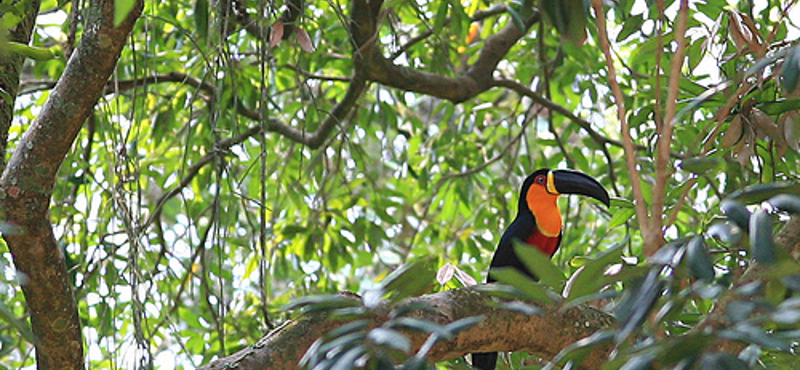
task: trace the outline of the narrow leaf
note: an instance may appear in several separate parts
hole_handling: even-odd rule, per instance
[[[789,50],[781,69],[781,85],[786,95],[790,95],[798,89],[798,85],[800,85],[800,45],[797,45]]]
[[[560,289],[566,280],[566,278],[562,270],[553,263],[549,256],[534,247],[514,241],[514,251],[528,271],[532,272],[534,276],[538,277],[542,283],[553,289]]]
[[[548,293],[546,288],[531,279],[514,268],[506,267],[508,268],[502,268],[492,269],[489,274],[499,282],[513,287],[517,289],[522,293],[524,298],[538,303],[547,304],[551,304],[554,302]]]
[[[303,29],[299,27],[295,27],[295,35],[302,50],[308,53],[311,53],[315,51],[315,48],[307,32]]]
[[[800,215],[800,197],[792,195],[786,194],[781,194],[774,197],[770,198],[768,202],[775,207],[782,210],[796,215]]]
[[[750,227],[751,257],[762,264],[771,264],[775,262],[775,247],[773,237],[772,222],[772,218],[765,210],[760,209],[751,216]]]
[[[405,353],[410,353],[411,349],[411,342],[407,337],[394,330],[379,327],[371,330],[367,337],[369,340],[378,345],[387,346]]]
[[[284,35],[284,23],[281,20],[275,21],[271,27],[270,38],[270,47],[274,48],[279,45]]]
[[[448,263],[443,266],[437,271],[436,278],[437,282],[441,285],[445,285],[454,277],[455,271],[455,267],[450,263]]]
[[[572,277],[569,291],[565,292],[569,300],[579,297],[597,292],[604,284],[602,277],[607,267],[612,264],[620,262],[625,242],[622,242],[613,247],[595,260],[588,262],[580,272],[576,272],[577,276]]]
[[[705,246],[704,239],[700,236],[696,236],[687,243],[687,251],[686,260],[688,260],[691,273],[696,278],[702,280],[712,280],[715,275],[712,261],[708,252]]]
[[[737,226],[743,230],[749,230],[750,213],[743,204],[735,200],[726,199],[721,202],[720,206],[722,210],[730,220],[734,222]]]
[[[426,257],[404,265],[391,273],[386,278],[382,283],[382,290],[388,294],[392,300],[396,301],[404,298],[421,294],[427,291],[432,287],[435,277],[435,264],[437,259],[434,257]]]

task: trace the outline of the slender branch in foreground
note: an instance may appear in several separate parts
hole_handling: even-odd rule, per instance
[[[674,171],[670,167],[670,151],[677,110],[679,86],[679,82],[681,78],[681,69],[683,65],[687,44],[685,35],[687,27],[688,11],[688,0],[681,0],[675,33],[675,38],[678,43],[677,52],[672,56],[669,77],[665,115],[658,141],[655,161],[656,179],[653,196],[652,232],[662,233],[664,205],[667,185]],[[649,248],[658,247],[650,244]],[[651,248],[650,252],[655,252]],[[646,244],[646,252],[648,247]]]
[[[436,362],[462,357],[468,353],[495,351],[522,351],[539,355],[544,358],[553,358],[565,347],[598,331],[610,327],[615,322],[609,314],[584,306],[578,306],[565,309],[554,307],[542,307],[542,315],[528,315],[496,307],[489,296],[471,287],[406,299],[397,305],[432,307],[436,310],[415,310],[414,317],[444,325],[466,318],[483,316],[482,322],[460,332],[448,341],[439,341],[428,353],[427,361]],[[235,368],[243,370],[258,369],[296,369],[298,361],[317,338],[349,321],[341,319],[332,319],[322,312],[290,321],[264,337],[257,343],[227,357],[200,368],[202,370],[213,370]],[[581,366],[585,369],[600,369],[607,356],[607,351],[598,350],[589,354]],[[385,322],[392,307],[384,301],[376,310],[370,326],[375,327]],[[430,336],[426,333],[415,331],[406,331],[405,335],[410,339],[415,353]],[[354,295],[348,294],[354,300],[360,300]]]
[[[630,133],[624,101],[624,97],[618,82],[608,39],[603,0],[593,0],[592,4],[596,14],[599,44],[604,53],[608,74],[608,79],[617,107],[618,118],[620,122],[627,168],[630,174],[631,183],[635,202],[635,208],[640,227],[645,240],[645,249],[646,255],[652,254],[662,243],[660,230],[652,231],[652,222],[648,213],[642,190],[641,179],[636,162],[636,150]]]

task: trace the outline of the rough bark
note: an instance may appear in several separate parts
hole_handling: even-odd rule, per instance
[[[114,27],[114,0],[94,0],[88,9],[86,30],[79,45],[73,53],[63,73],[40,114],[21,138],[0,179],[0,214],[3,236],[13,256],[15,266],[22,279],[22,287],[30,313],[31,325],[36,341],[36,358],[39,369],[84,369],[82,341],[77,305],[67,272],[63,254],[54,236],[48,210],[57,172],[72,144],[100,96],[131,30],[141,11],[143,3],[139,1],[133,10],[120,25]]]
[[[568,345],[612,325],[613,319],[606,313],[584,306],[561,309],[554,307],[544,307],[542,315],[528,315],[499,308],[490,304],[490,297],[471,288],[466,288],[407,299],[399,304],[425,304],[435,309],[418,313],[418,317],[444,325],[465,318],[479,316],[485,318],[481,323],[459,333],[451,340],[438,342],[429,353],[428,361],[435,362],[456,358],[474,352],[503,351],[522,351],[539,355],[545,358],[552,358]],[[257,343],[228,357],[221,359],[201,368],[205,370],[236,368],[244,370],[267,369],[296,369],[298,362],[310,345],[325,333],[343,324],[342,320],[329,320],[326,314],[316,314],[292,321],[277,329],[263,338]],[[583,364],[584,369],[599,369],[607,356],[606,351],[596,351],[588,355]],[[416,351],[429,336],[423,332],[406,332]],[[385,302],[377,311],[374,322],[376,326],[384,322],[391,307]]]
[[[493,74],[498,64],[515,44],[525,35],[530,27],[540,20],[540,14],[528,3],[517,10],[524,21],[523,28],[510,21],[501,31],[487,38],[476,62],[467,68],[465,73],[452,77],[428,72],[395,64],[389,59],[384,57],[382,49],[377,41],[382,12],[381,7],[384,1],[354,0],[351,4],[351,21],[350,30],[355,49],[354,60],[357,70],[367,79],[387,86],[429,95],[459,103],[467,100],[493,87],[494,83]]]
[[[6,153],[8,134],[12,123],[14,103],[19,86],[19,79],[24,59],[24,57],[14,54],[2,54],[0,57],[0,174],[4,171],[6,164]],[[21,20],[19,24],[8,30],[8,41],[24,44],[28,44],[30,40],[31,34],[35,20],[38,14],[40,4],[40,0],[32,0],[27,2],[28,7],[25,18]]]

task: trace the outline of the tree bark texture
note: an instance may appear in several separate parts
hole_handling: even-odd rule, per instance
[[[579,306],[563,309],[556,307],[542,307],[542,315],[529,315],[496,307],[489,296],[472,288],[463,288],[424,296],[408,298],[398,305],[426,305],[433,309],[417,312],[415,317],[445,325],[461,319],[478,316],[482,317],[483,321],[459,333],[450,340],[438,342],[428,354],[427,361],[436,362],[457,358],[473,352],[508,351],[522,351],[539,355],[545,358],[552,358],[569,345],[613,324],[613,318],[606,313],[584,306]],[[342,325],[347,321],[329,319],[326,314],[311,314],[297,320],[291,321],[264,337],[258,343],[227,357],[200,368],[204,370],[221,370],[235,367],[244,370],[269,369],[296,369],[300,359],[313,342],[327,332]],[[606,351],[596,351],[588,355],[582,366],[586,369],[599,369],[608,355]],[[415,352],[425,341],[430,334],[414,331],[404,332],[410,340]],[[384,301],[374,317],[374,325],[378,326],[387,320],[391,306]]]
[[[87,23],[80,44],[73,53],[61,77],[39,115],[21,138],[0,179],[0,230],[11,251],[30,313],[31,324],[36,342],[36,358],[39,369],[84,369],[81,331],[77,306],[66,268],[63,254],[54,236],[48,209],[57,172],[77,135],[101,95],[134,23],[141,13],[143,4],[140,0],[133,10],[121,24],[114,26],[114,0],[93,0],[88,8]]]
[[[465,73],[455,76],[445,76],[395,64],[389,59],[385,57],[378,41],[383,1],[377,0],[353,0],[351,4],[351,20],[350,31],[354,45],[354,60],[356,68],[366,79],[399,89],[430,95],[457,103],[463,102],[489,89],[494,87],[494,72],[499,62],[507,55],[510,50],[527,32],[530,27],[540,20],[540,13],[532,6],[523,6],[519,9],[520,15],[524,21],[523,28],[511,21],[499,32],[487,38],[477,60],[467,68]]]
[[[6,164],[6,152],[8,135],[12,122],[14,110],[14,103],[18,91],[19,85],[20,74],[24,60],[24,57],[14,54],[5,55],[0,55],[0,96],[0,130],[0,174],[4,171]],[[8,30],[9,41],[28,45],[30,40],[32,29],[39,11],[40,1],[38,0],[26,1],[28,8],[25,13],[26,16],[14,27]]]

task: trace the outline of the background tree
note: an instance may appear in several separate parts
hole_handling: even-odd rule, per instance
[[[546,331],[551,343],[569,343],[596,332],[580,345],[538,348],[538,358],[516,352],[503,367],[577,361],[582,348],[596,353],[584,366],[758,366],[793,367],[800,307],[790,293],[799,289],[797,203],[800,55],[795,2],[619,2],[606,9],[601,1],[538,1],[493,5],[478,1],[390,2],[355,0],[348,4],[294,1],[103,1],[0,1],[0,137],[8,159],[0,183],[3,243],[0,247],[0,353],[4,366],[73,367],[196,367],[237,352],[257,366],[277,359],[261,357],[298,323],[259,339],[291,318],[283,306],[300,297],[344,291],[362,292],[364,299],[331,297],[301,301],[298,307],[330,314],[354,313],[395,318],[337,332],[358,340],[317,343],[305,361],[320,366],[447,360],[478,350],[531,349],[533,343],[510,343],[511,338],[536,338],[517,331],[500,333],[470,318],[482,312],[494,320],[525,322],[518,330]],[[539,167],[570,167],[596,176],[616,197],[610,211],[565,198],[566,235],[553,262],[566,273],[541,285],[516,283],[509,296],[535,302],[496,307],[473,289],[449,290],[483,280],[493,249],[514,213],[518,186],[524,176]],[[423,334],[413,334],[398,298],[435,292],[409,301],[467,304],[475,311],[460,311],[445,321],[422,315]],[[434,326],[431,320],[443,325],[436,338],[465,337],[422,352]],[[591,318],[587,330],[555,330],[576,317]],[[376,301],[376,288],[391,295],[388,302]],[[388,345],[405,342],[395,335],[409,335],[409,348]],[[555,303],[548,289],[567,296]],[[603,277],[609,265],[619,274]],[[610,314],[585,307],[590,302]]]

